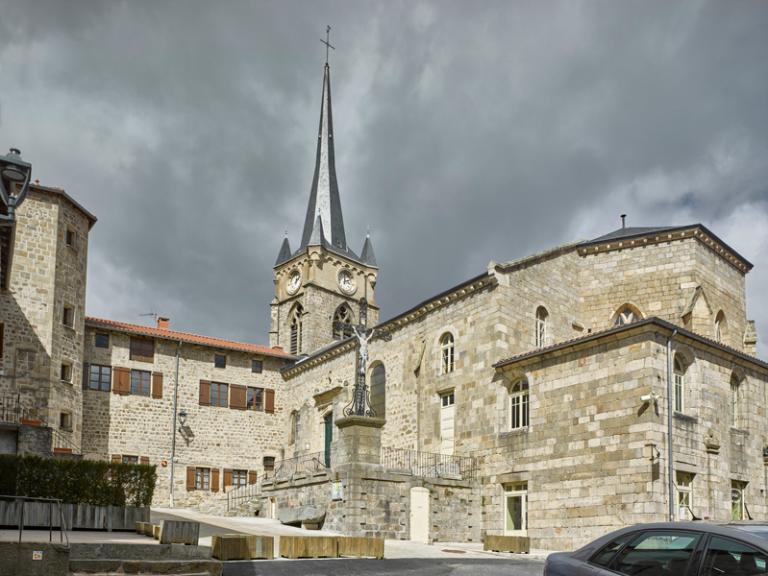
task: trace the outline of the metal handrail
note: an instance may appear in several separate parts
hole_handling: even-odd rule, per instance
[[[40,502],[49,502],[49,542],[52,542],[53,524],[53,504],[57,506],[60,524],[59,533],[60,531],[60,542],[62,545],[66,539],[66,546],[69,547],[69,540],[66,527],[66,523],[63,512],[62,505],[62,500],[51,498],[34,497],[5,495],[0,495],[0,499],[16,501],[20,501],[21,505],[19,513],[19,545],[22,541],[24,528],[24,519],[25,505],[27,501]]]
[[[325,458],[325,451],[301,455],[293,458],[283,460],[276,463],[273,471],[264,471],[264,480],[276,480],[287,479],[292,480],[297,474],[304,473],[313,473],[323,471],[328,468]]]
[[[474,480],[478,477],[479,461],[477,457],[469,456],[459,456],[417,451],[417,450],[383,447],[381,455],[381,463],[386,470],[398,472],[406,472],[414,476],[429,478],[436,478]]]

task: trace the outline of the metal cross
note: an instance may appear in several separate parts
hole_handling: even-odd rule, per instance
[[[321,43],[325,44],[326,48],[326,64],[328,64],[329,56],[329,48],[335,50],[334,46],[330,44],[329,39],[329,37],[331,29],[330,25],[327,26],[326,34],[326,38],[325,40],[321,39]]]

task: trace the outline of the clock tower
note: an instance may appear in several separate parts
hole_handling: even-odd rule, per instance
[[[315,168],[302,237],[298,250],[292,252],[287,236],[283,241],[274,269],[275,296],[271,305],[270,346],[279,346],[296,355],[309,354],[333,342],[352,335],[342,325],[359,323],[361,303],[365,301],[368,307],[368,323],[371,327],[378,322],[379,312],[374,293],[378,271],[370,237],[366,237],[359,256],[347,246],[335,168],[335,161],[329,64],[325,63]]]

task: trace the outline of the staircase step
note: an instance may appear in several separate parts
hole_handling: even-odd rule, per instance
[[[112,559],[71,559],[69,566],[70,573],[81,575],[96,575],[111,574],[130,575],[130,574],[187,576],[191,575],[220,576],[222,571],[222,563],[216,560],[189,559],[179,560],[134,560]]]

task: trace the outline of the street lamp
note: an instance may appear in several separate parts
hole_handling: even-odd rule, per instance
[[[27,195],[31,178],[31,164],[23,160],[19,149],[11,148],[8,154],[0,157],[0,225],[12,225],[14,221],[14,215],[16,210],[21,204]]]

